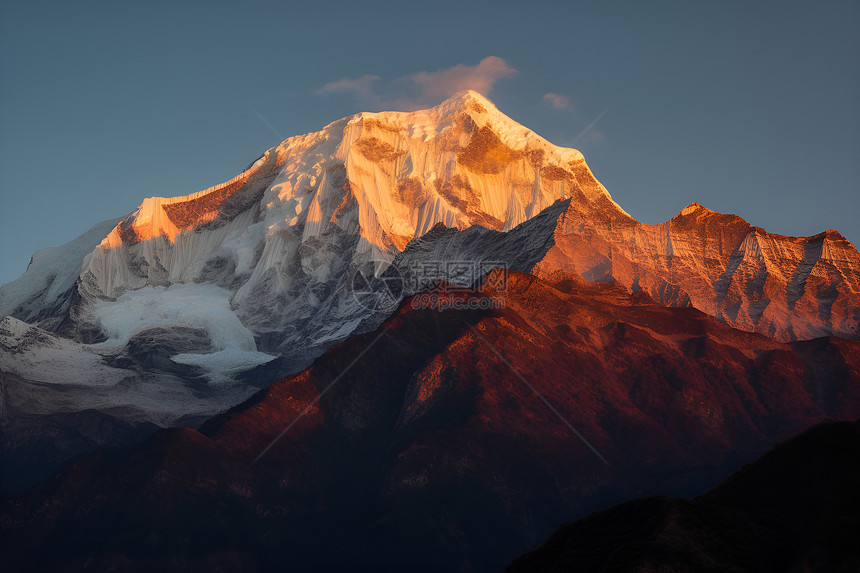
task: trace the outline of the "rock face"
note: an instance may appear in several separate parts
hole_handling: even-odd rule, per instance
[[[850,338],[860,338],[860,255],[855,247],[837,232],[830,230],[812,237],[798,238],[770,234],[733,215],[722,215],[693,202],[670,221],[657,225],[643,225],[608,205],[601,209],[583,209],[584,202],[573,196],[570,207],[560,220],[555,232],[555,246],[535,269],[537,275],[549,278],[574,274],[595,281],[616,280],[633,292],[643,290],[659,303],[668,306],[692,306],[736,328],[761,333],[780,341],[803,340],[832,335]]]
[[[831,338],[787,344],[729,327],[692,308],[665,308],[642,293],[629,294],[618,284],[565,279],[554,285],[528,274],[495,272],[487,277],[482,292],[451,295],[467,310],[425,308],[423,295],[410,298],[383,326],[333,347],[310,368],[279,381],[231,411],[204,424],[199,432],[176,428],[159,432],[144,444],[119,452],[104,451],[74,462],[36,490],[7,500],[2,525],[12,549],[3,553],[9,563],[32,569],[108,568],[121,563],[126,570],[178,570],[228,562],[243,570],[275,569],[288,562],[292,570],[446,570],[497,571],[544,538],[562,522],[631,497],[652,494],[684,495],[699,493],[779,441],[827,418],[850,420],[860,417],[860,342]],[[468,302],[489,300],[505,304],[492,310]]]

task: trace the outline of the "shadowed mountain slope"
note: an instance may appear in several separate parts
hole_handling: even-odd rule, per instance
[[[199,430],[166,429],[132,450],[104,451],[71,464],[33,491],[5,500],[3,526],[14,564],[31,567],[122,567],[127,570],[236,569],[353,570],[364,568],[403,570],[499,570],[565,521],[628,498],[650,494],[689,495],[702,491],[779,441],[827,418],[856,419],[860,413],[860,343],[836,339],[784,344],[722,324],[693,309],[660,307],[641,292],[631,296],[618,286],[568,279],[553,285],[528,274],[493,272],[478,293],[445,294],[445,304],[472,304],[473,310],[423,308],[426,296],[412,297],[378,330],[354,337],[332,348],[308,369],[281,380]],[[479,309],[491,300],[505,308]]]

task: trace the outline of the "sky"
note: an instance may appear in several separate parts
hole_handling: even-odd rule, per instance
[[[0,284],[19,277],[34,251],[69,241],[98,222],[130,213],[145,197],[185,195],[232,178],[268,148],[293,135],[315,131],[340,118],[360,111],[403,110],[432,106],[463,87],[482,91],[506,114],[556,144],[580,148],[598,179],[625,210],[646,224],[664,222],[692,202],[739,216],[771,232],[802,237],[835,227],[857,246],[860,236],[860,2],[467,2],[286,2],[33,2],[0,2]]]

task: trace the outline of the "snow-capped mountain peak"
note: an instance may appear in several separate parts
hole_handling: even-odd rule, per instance
[[[491,101],[474,91],[463,91],[431,109],[408,112],[360,113],[331,123],[318,132],[291,137],[267,151],[233,179],[202,191],[178,197],[149,197],[104,235],[90,233],[75,244],[76,264],[67,264],[49,286],[51,297],[40,295],[41,283],[27,279],[28,287],[0,290],[8,315],[39,319],[39,324],[86,343],[114,340],[110,317],[126,308],[145,308],[157,293],[172,293],[171,285],[207,282],[227,294],[226,306],[252,334],[259,349],[273,354],[294,356],[297,367],[359,328],[369,328],[367,309],[356,303],[348,286],[351,277],[362,265],[373,262],[378,273],[394,262],[401,266],[419,257],[463,261],[491,259],[524,271],[541,257],[552,234],[556,219],[537,216],[564,199],[580,202],[586,211],[598,207],[612,218],[626,216],[594,178],[579,151],[554,145],[501,113]],[[437,234],[447,243],[444,251],[430,244],[406,254],[406,246],[440,225],[454,234]],[[492,233],[508,233],[534,219],[528,238],[519,242],[501,241]],[[253,348],[244,346],[238,357],[253,357],[248,368],[262,361]],[[138,325],[141,331],[167,327],[164,315],[156,323]],[[54,302],[47,308],[20,310],[47,297]],[[205,370],[224,369],[197,356],[194,363]],[[233,323],[219,326],[209,320],[207,328],[232,332]],[[178,318],[176,327],[195,328]],[[457,235],[473,227],[472,235]]]
[[[319,132],[290,138],[270,150],[234,179],[199,192],[174,198],[154,197],[145,200],[134,213],[125,218],[99,246],[105,250],[162,236],[174,243],[179,235],[205,225],[216,226],[259,198],[268,235],[289,226],[305,224],[304,239],[320,234],[327,222],[337,221],[343,227],[356,222],[343,217],[345,205],[353,198],[359,205],[357,223],[375,256],[386,258],[440,222],[450,227],[465,228],[473,224],[507,231],[555,201],[570,195],[571,166],[585,161],[580,151],[556,146],[501,113],[488,99],[474,91],[463,91],[432,109],[410,112],[360,113],[331,124]]]
[[[581,185],[577,179],[594,180],[579,151],[557,147],[501,113],[487,98],[467,90],[430,109],[412,112],[360,113],[330,124],[318,132],[290,138],[268,151],[237,177],[206,190],[182,197],[146,199],[136,211],[121,221],[84,262],[81,286],[86,299],[114,298],[129,290],[205,279],[235,291],[233,304],[242,309],[263,293],[278,298],[307,278],[315,283],[328,281],[337,265],[332,260],[347,258],[352,265],[372,260],[388,264],[410,243],[439,224],[461,230],[473,225],[505,233],[580,189],[586,201],[602,201],[623,214],[600,184]],[[285,257],[296,256],[299,268],[285,272]],[[344,254],[343,243],[352,243]]]
[[[836,231],[805,238],[774,236],[734,215],[721,215],[694,202],[664,224],[640,224],[615,203],[576,150],[556,146],[504,115],[486,97],[466,90],[433,108],[411,112],[360,113],[334,122],[316,132],[292,137],[268,150],[234,178],[205,190],[180,197],[150,197],[123,219],[102,223],[64,246],[39,252],[22,278],[0,287],[0,314],[15,317],[0,324],[0,382],[7,400],[28,417],[35,393],[55,411],[98,409],[140,422],[171,424],[188,415],[209,416],[253,393],[244,376],[262,384],[305,367],[334,344],[378,327],[403,299],[441,280],[461,286],[476,285],[489,270],[500,267],[535,275],[562,292],[583,281],[612,282],[666,306],[692,306],[732,326],[786,341],[830,335],[860,337],[860,254]],[[378,277],[399,277],[403,283],[385,308],[370,307],[356,295],[354,277],[363,275],[369,264]],[[69,382],[68,371],[84,372],[86,380]]]

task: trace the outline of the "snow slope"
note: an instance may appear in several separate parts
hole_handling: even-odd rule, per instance
[[[54,324],[67,308],[68,301],[66,297],[80,274],[84,258],[98,245],[119,220],[111,219],[97,224],[76,238],[61,246],[43,249],[34,254],[25,272],[17,279],[0,286],[0,317],[13,315],[23,320],[30,321],[45,319]]]
[[[0,386],[3,405],[0,423],[4,423],[11,417],[82,411],[92,409],[113,414],[130,421],[170,425],[187,416],[211,416],[248,397],[254,389],[235,384],[218,387],[190,383],[182,377],[162,372],[130,367],[128,363],[118,363],[112,360],[119,352],[77,343],[7,316],[0,323]]]

